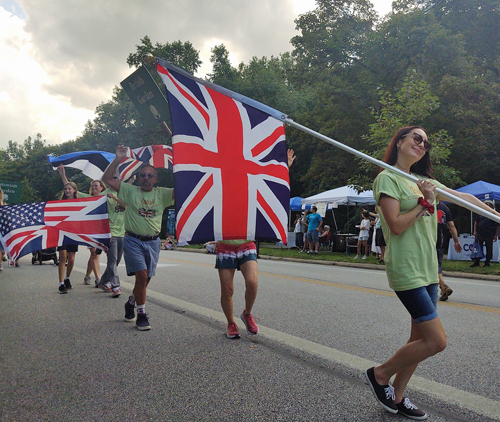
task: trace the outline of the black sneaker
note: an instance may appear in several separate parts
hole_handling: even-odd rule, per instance
[[[376,380],[374,374],[374,369],[373,367],[366,370],[365,376],[371,389],[374,394],[377,401],[389,412],[394,414],[398,413],[398,408],[394,402],[394,388],[390,385],[379,385]]]
[[[124,318],[126,322],[133,322],[136,320],[135,311],[135,306],[129,303],[131,302],[127,301],[125,305],[125,318]]]
[[[69,278],[65,278],[67,279],[64,279],[64,284],[67,290],[72,289],[72,286]]]
[[[136,326],[138,330],[144,331],[149,330],[151,329],[151,325],[149,324],[149,320],[147,314],[143,313],[141,313],[137,315],[137,317]]]
[[[65,285],[63,284],[62,283],[59,287],[59,292],[60,294],[64,294],[68,293],[68,291]]]
[[[419,409],[407,398],[403,398],[402,402],[396,405],[399,414],[400,414],[414,420],[423,420],[427,419],[428,415],[423,411]]]

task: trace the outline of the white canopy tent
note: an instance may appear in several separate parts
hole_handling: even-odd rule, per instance
[[[375,200],[373,196],[373,191],[365,191],[360,193],[350,186],[345,186],[323,192],[300,200],[303,208],[307,204],[327,203],[327,209],[337,208],[338,205],[375,205]]]
[[[373,191],[366,191],[359,193],[357,190],[350,186],[345,186],[327,191],[302,199],[301,204],[303,209],[308,205],[316,205],[319,209],[321,204],[326,204],[326,210],[331,209],[335,224],[337,227],[335,216],[333,209],[338,208],[339,205],[352,205],[356,206],[363,205],[375,205],[376,202],[373,196]],[[347,217],[349,220],[349,213],[347,210]],[[335,227],[337,232],[339,228]]]

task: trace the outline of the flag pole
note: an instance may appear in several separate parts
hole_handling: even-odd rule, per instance
[[[293,121],[287,117],[283,120],[287,124],[339,148],[369,162],[385,169],[390,170],[415,183],[420,179],[384,162],[374,158],[357,150],[310,129]],[[469,210],[499,223],[500,223],[500,217],[462,199],[439,188],[436,188],[436,193],[442,198],[457,204]]]

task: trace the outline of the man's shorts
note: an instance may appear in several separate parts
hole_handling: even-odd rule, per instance
[[[439,248],[437,249],[438,265],[438,274],[442,274],[442,265],[444,252],[443,249]]]
[[[126,236],[124,238],[124,253],[127,275],[130,276],[134,275],[137,271],[147,270],[148,277],[154,277],[156,268],[158,261],[161,248],[161,241],[159,238],[152,240],[142,241],[132,236]]]
[[[217,255],[215,268],[220,269],[235,269],[239,270],[242,265],[249,261],[257,261],[257,250],[254,242],[249,242],[239,245],[232,245],[219,242],[217,249]]]
[[[429,321],[438,317],[437,310],[437,298],[438,284],[432,284],[430,285],[421,287],[405,291],[397,291],[395,292],[410,314],[414,322],[417,323]]]
[[[313,242],[316,243],[319,241],[318,236],[319,235],[317,230],[311,230],[307,232],[307,239],[309,242]]]
[[[61,246],[57,248],[57,251],[61,251],[74,252],[76,253],[78,250],[78,245],[67,245],[65,246]]]

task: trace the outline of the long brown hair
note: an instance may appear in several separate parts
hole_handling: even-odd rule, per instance
[[[68,185],[70,185],[75,191],[73,198],[67,198],[63,188],[63,192],[60,199],[62,200],[71,199],[77,199],[78,197],[78,190],[77,185],[73,182],[68,182],[64,187],[65,187]]]
[[[0,187],[0,205],[4,205],[4,193],[2,189]]]
[[[398,151],[397,144],[401,138],[402,138],[413,130],[417,129],[426,130],[420,126],[407,126],[398,130],[391,140],[384,154],[382,161],[393,166],[396,164],[398,156]],[[435,178],[432,176],[433,170],[430,158],[429,151],[426,151],[425,155],[417,162],[412,165],[410,169],[410,172],[430,178]],[[384,168],[379,168],[379,174],[383,169]]]

